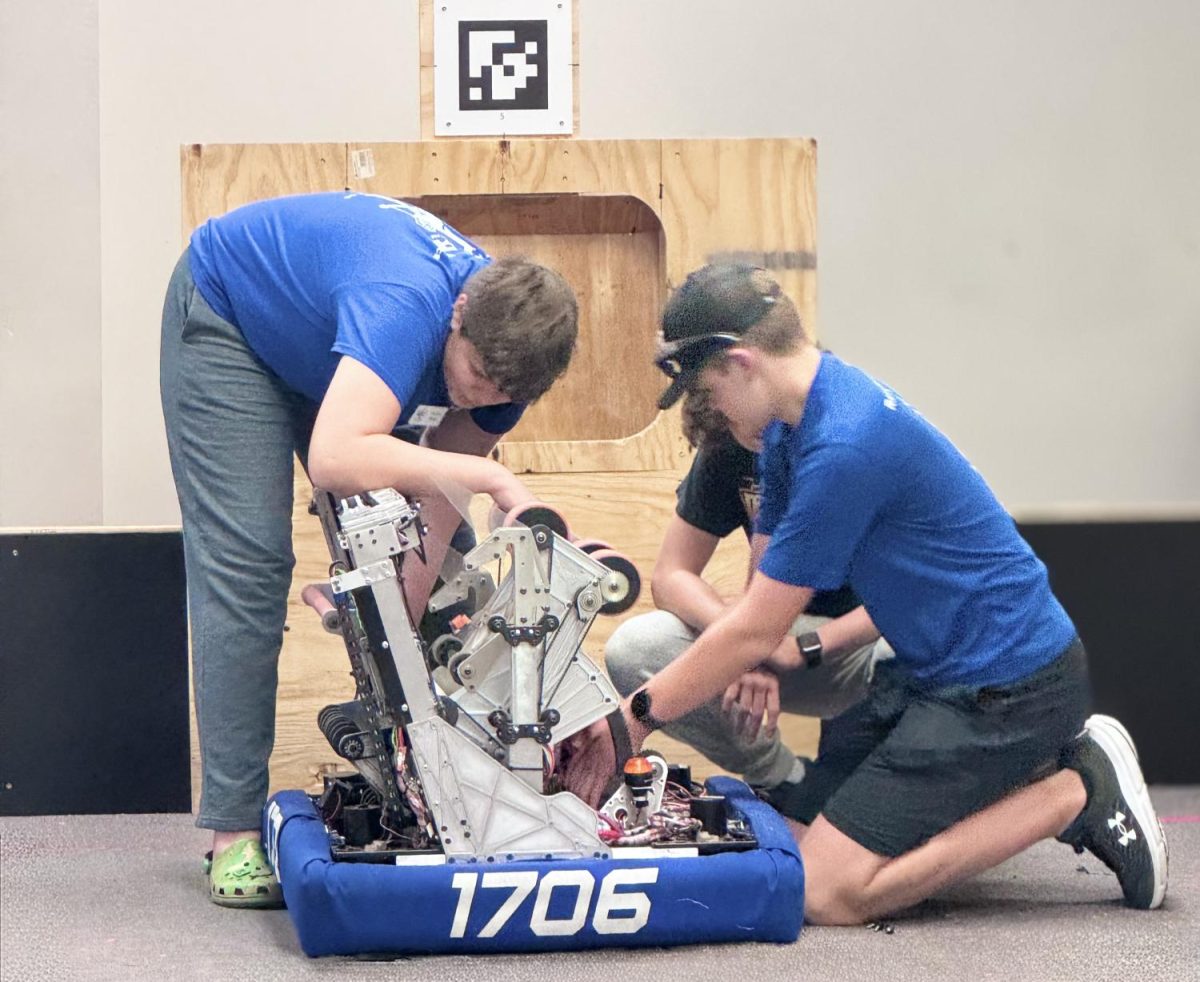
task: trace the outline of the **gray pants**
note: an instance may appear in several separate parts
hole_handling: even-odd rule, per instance
[[[171,463],[181,510],[192,639],[193,679],[203,775],[197,826],[226,831],[258,828],[268,789],[268,760],[273,746],[278,662],[294,559],[291,534],[294,452],[307,446],[314,405],[285,386],[249,349],[239,329],[216,315],[194,286],[185,252],[170,281],[163,312],[160,363],[160,385]]]
[[[691,746],[725,770],[741,775],[751,785],[773,787],[788,779],[798,758],[777,735],[768,738],[761,733],[752,742],[738,735],[718,699],[663,727],[666,734]],[[893,657],[891,648],[882,640],[838,658],[827,657],[818,668],[793,671],[781,677],[780,700],[784,712],[832,719],[864,697],[877,660]],[[605,647],[605,667],[621,695],[628,696],[687,649],[699,634],[670,612],[656,611],[632,618],[617,627]],[[815,630],[830,618],[802,615],[789,633],[796,635]]]

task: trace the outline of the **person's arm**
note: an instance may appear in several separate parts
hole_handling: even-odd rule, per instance
[[[750,553],[747,577],[747,586],[748,586],[763,557],[770,542],[770,535],[757,531],[752,534],[750,541]]]
[[[662,722],[672,721],[722,695],[728,686],[745,672],[759,664],[779,645],[797,616],[805,609],[813,593],[810,588],[788,585],[759,573],[754,576],[747,592],[688,649],[650,680],[644,687],[651,697],[653,715]],[[639,725],[640,737],[646,735]]]
[[[778,645],[797,616],[809,604],[813,591],[808,587],[795,587],[756,573],[746,594],[678,657],[641,687],[650,697],[652,715],[661,723],[671,722],[720,695],[735,680],[766,657]],[[602,720],[570,738],[571,752],[565,775],[566,787],[592,805],[597,804],[604,788],[617,766],[608,720]],[[619,705],[634,753],[638,752],[651,731],[632,715],[630,695]]]
[[[450,543],[463,517],[459,510],[468,503],[460,498],[463,487],[457,487],[435,476],[435,481],[439,482],[440,493],[421,492],[418,496],[422,509],[422,519],[428,530],[423,539],[425,563],[420,563],[414,553],[406,558],[404,569],[405,589],[410,611],[415,620],[421,618],[443,565]],[[482,457],[490,453],[500,439],[500,435],[483,430],[474,421],[469,410],[451,410],[439,425],[427,431],[421,445],[447,456],[465,454]],[[532,492],[527,492],[529,500],[533,500]]]
[[[651,579],[651,592],[657,608],[674,614],[691,627],[701,632],[727,611],[728,605],[711,585],[702,578],[702,574],[719,544],[719,537],[694,526],[676,514],[669,523]]]
[[[535,499],[531,492],[504,467],[486,456],[499,438],[478,428],[467,411],[450,411],[423,446],[412,445],[390,435],[402,408],[387,385],[371,370],[349,357],[343,357],[319,410],[309,450],[309,475],[314,485],[339,497],[389,486],[422,503],[422,521],[429,530],[424,539],[426,562],[422,565],[413,553],[405,559],[404,586],[410,616],[420,619],[460,517],[444,491],[462,488],[471,493],[487,493],[505,510]]]
[[[323,400],[314,427],[309,450],[309,475],[315,486],[339,496],[390,486],[412,496],[438,494],[445,484],[461,485],[473,493],[488,493],[504,511],[533,499],[523,484],[502,465],[488,457],[409,444],[390,435],[402,408],[388,386],[370,369],[351,358],[343,356]]]
[[[835,658],[863,647],[877,640],[882,635],[862,605],[821,626],[817,633],[821,640],[824,654]]]
[[[822,643],[823,656],[836,659],[842,655],[857,650],[878,639],[881,635],[864,607],[860,605],[842,616],[832,619],[819,627],[816,632]],[[804,667],[805,661],[794,638],[786,638],[763,664],[779,674]]]

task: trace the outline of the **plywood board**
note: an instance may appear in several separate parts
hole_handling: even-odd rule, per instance
[[[250,202],[280,196],[345,188],[346,166],[346,145],[341,143],[327,144],[281,144],[245,145],[194,144],[181,147],[182,199],[181,223],[184,243],[195,228],[207,220]]]
[[[690,271],[706,263],[735,259],[766,267],[796,303],[806,324],[816,330],[816,206],[815,183],[816,147],[812,140],[770,140],[674,141],[663,141],[663,214],[669,242],[668,275],[672,287],[678,286]]]

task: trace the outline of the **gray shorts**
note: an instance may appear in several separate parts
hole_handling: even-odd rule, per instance
[[[718,699],[667,725],[663,732],[693,747],[724,770],[741,775],[751,785],[772,787],[786,780],[793,772],[797,757],[776,735],[748,741],[737,733],[730,718],[723,712]],[[827,719],[835,717],[865,697],[877,662],[894,656],[889,646],[882,640],[839,657],[827,657],[816,669],[799,669],[781,677],[780,700],[784,712]],[[612,635],[605,649],[605,666],[622,696],[630,694],[673,661],[695,641],[699,634],[670,612],[656,611],[626,620]],[[830,618],[800,615],[790,631],[795,636],[818,628]]]

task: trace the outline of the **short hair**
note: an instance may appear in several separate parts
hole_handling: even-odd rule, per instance
[[[573,290],[559,273],[521,257],[506,257],[479,270],[466,281],[462,291],[468,299],[462,316],[461,335],[479,351],[484,371],[490,380],[513,401],[529,403],[542,396],[565,371],[575,349],[578,330],[578,306]]]

